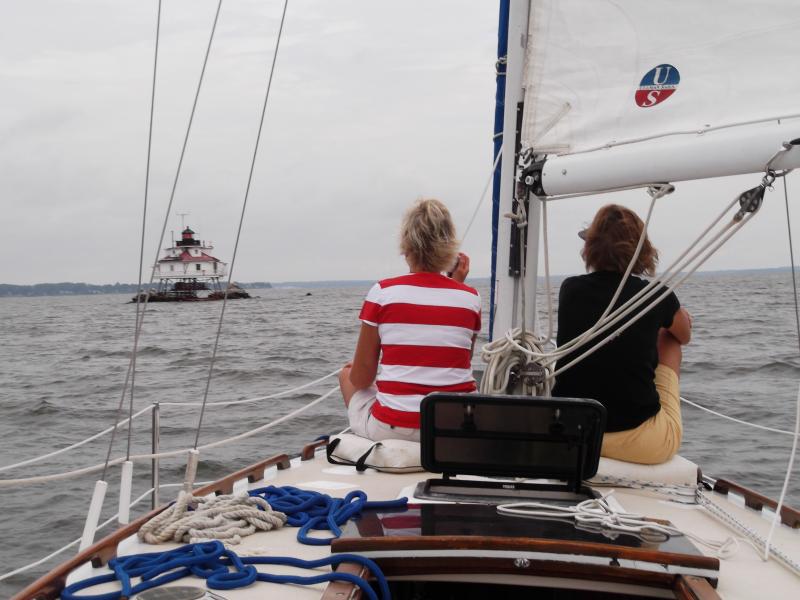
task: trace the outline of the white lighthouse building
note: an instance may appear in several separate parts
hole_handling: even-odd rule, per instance
[[[250,298],[249,294],[233,282],[228,286],[227,292],[223,291],[220,281],[227,276],[227,264],[210,254],[213,249],[212,244],[194,238],[195,232],[188,226],[182,231],[180,240],[174,242],[172,246],[164,249],[164,255],[155,265],[155,278],[158,282],[158,287],[147,292],[140,290],[131,302],[159,302],[233,299]],[[208,290],[207,294],[198,294],[198,292]]]
[[[227,275],[226,264],[210,254],[213,249],[212,245],[194,238],[195,233],[188,226],[182,231],[181,238],[172,247],[165,249],[165,255],[158,262],[156,266],[156,276],[159,281],[159,290],[172,287],[179,291],[191,291],[203,289],[209,289],[209,282],[215,289],[219,289],[219,279]]]

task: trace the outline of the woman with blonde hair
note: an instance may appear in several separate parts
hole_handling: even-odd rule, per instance
[[[339,382],[353,433],[375,440],[392,439],[419,440],[419,407],[424,396],[433,391],[469,392],[476,390],[471,367],[471,359],[475,338],[481,327],[481,298],[476,290],[464,284],[469,270],[469,258],[458,250],[458,242],[450,214],[444,204],[434,199],[418,200],[406,213],[401,226],[400,248],[410,269],[408,274],[376,282],[368,293],[360,313],[362,324],[353,360],[341,370]]]
[[[607,422],[601,454],[606,457],[646,464],[666,462],[679,450],[682,434],[679,389],[679,379],[682,348],[691,339],[691,318],[674,293],[670,293],[637,321],[613,340],[559,375],[552,393],[557,396],[598,399],[607,409]],[[557,341],[560,346],[584,333],[596,323],[610,303],[635,254],[644,226],[640,218],[630,209],[614,204],[602,207],[596,214],[590,226],[579,233],[585,242],[581,253],[588,274],[565,279],[560,288]],[[640,275],[654,276],[659,254],[646,237],[613,310],[628,301],[648,284]],[[558,363],[565,365],[588,349],[583,347],[561,359]],[[624,319],[623,324],[651,303],[646,300],[640,309]],[[660,289],[650,300],[660,297],[664,290]]]

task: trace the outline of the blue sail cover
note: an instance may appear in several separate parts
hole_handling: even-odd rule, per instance
[[[504,114],[506,79],[506,63],[505,58],[507,54],[509,14],[509,0],[500,0],[499,12],[496,89],[496,101],[494,127],[494,142],[493,163],[497,158],[498,154],[501,150],[503,141],[502,135],[504,124]],[[492,335],[494,318],[495,292],[499,214],[502,162],[501,158],[494,172],[493,181],[492,206],[492,233],[491,266],[489,332],[490,341]]]

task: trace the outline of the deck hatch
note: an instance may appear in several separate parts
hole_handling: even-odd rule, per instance
[[[479,488],[476,495],[485,496],[494,492],[501,496],[555,492],[569,492],[583,496],[582,480],[591,478],[597,471],[605,423],[605,409],[599,402],[589,399],[553,398],[434,393],[424,399],[421,406],[421,450],[423,467],[429,472],[443,473],[444,479],[426,481],[427,492],[457,487],[460,494],[470,487]],[[477,482],[452,478],[458,475],[536,479],[549,481],[530,484],[515,481]]]

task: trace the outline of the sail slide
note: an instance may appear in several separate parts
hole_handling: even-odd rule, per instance
[[[763,171],[770,160],[783,149],[771,166],[777,170],[800,167],[800,147],[789,145],[800,140],[800,79],[797,75],[800,53],[795,34],[800,26],[800,2],[793,0],[588,0],[532,0],[525,71],[524,115],[521,136],[522,147],[531,147],[537,155],[548,155],[542,174],[542,186],[547,195],[591,192],[656,182],[684,180]]]

